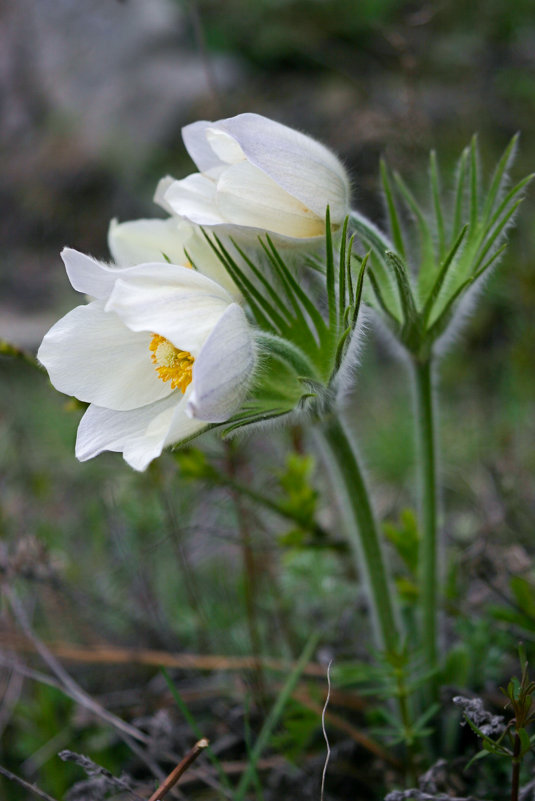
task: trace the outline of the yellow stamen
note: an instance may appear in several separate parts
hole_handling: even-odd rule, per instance
[[[149,346],[151,353],[151,360],[156,366],[156,370],[161,380],[165,382],[171,380],[171,389],[179,389],[184,393],[187,387],[192,382],[192,368],[194,361],[194,357],[188,352],[177,349],[169,340],[155,333]]]

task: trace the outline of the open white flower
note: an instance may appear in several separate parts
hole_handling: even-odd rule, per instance
[[[186,147],[200,171],[181,180],[164,179],[157,193],[169,209],[195,224],[206,227],[231,225],[272,232],[285,237],[305,239],[323,235],[326,207],[330,206],[331,220],[334,227],[340,226],[349,210],[349,182],[345,169],[337,157],[323,145],[301,133],[257,114],[247,113],[215,122],[200,121],[185,127],[182,132]]]
[[[248,389],[255,362],[253,339],[243,310],[224,289],[210,279],[187,267],[165,263],[144,263],[132,267],[114,268],[71,249],[65,249],[62,255],[70,281],[75,289],[94,298],[90,303],[77,307],[56,323],[43,339],[38,355],[57,389],[90,404],[78,427],[76,455],[83,462],[105,450],[120,451],[133,469],[142,470],[167,446],[194,436],[209,424],[225,421],[238,409]]]

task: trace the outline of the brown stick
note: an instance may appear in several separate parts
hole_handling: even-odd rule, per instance
[[[183,774],[196,759],[203,750],[208,747],[209,741],[205,738],[201,738],[193,747],[190,751],[172,771],[158,788],[151,796],[149,801],[161,801],[167,795]]]

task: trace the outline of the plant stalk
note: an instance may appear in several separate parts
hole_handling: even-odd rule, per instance
[[[435,434],[435,413],[432,383],[432,359],[421,361],[413,359],[413,371],[416,407],[416,427],[417,431],[420,502],[419,516],[420,520],[419,583],[419,595],[421,614],[421,640],[428,668],[434,670],[437,666],[438,563],[437,490],[436,449]]]
[[[521,751],[521,742],[519,734],[515,732],[514,739],[512,767],[511,801],[518,801],[519,797],[520,775],[521,759],[520,755]]]
[[[324,460],[329,471],[345,526],[345,533],[355,557],[357,570],[367,586],[370,609],[373,622],[376,645],[380,651],[396,652],[400,644],[399,630],[377,525],[373,512],[368,491],[355,448],[339,418],[333,417],[323,427],[315,430]]]

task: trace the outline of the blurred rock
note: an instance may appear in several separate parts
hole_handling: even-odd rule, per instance
[[[48,326],[40,315],[69,293],[58,252],[66,244],[107,259],[106,232],[110,217],[133,218],[158,213],[156,207],[151,211],[151,188],[139,192],[139,183],[146,179],[155,155],[168,146],[181,155],[180,128],[202,109],[217,109],[217,89],[226,90],[241,77],[236,59],[210,55],[207,60],[202,56],[197,20],[185,13],[177,0],[17,0],[0,0],[0,146],[3,154],[0,166],[0,238],[4,255],[0,264],[0,334],[19,346],[34,347]],[[38,316],[25,322],[27,314]]]
[[[19,0],[15,3],[4,0],[0,4],[0,83],[2,98],[0,134],[4,140],[20,135],[44,113],[51,115],[50,124],[70,127],[89,153],[98,155],[106,145],[120,143],[122,152],[126,146],[154,145],[183,119],[193,101],[210,92],[210,69],[214,73],[220,86],[227,86],[238,75],[235,63],[227,58],[210,59],[209,64],[204,64],[191,31],[192,25],[174,0],[94,0],[84,3],[72,0]]]

